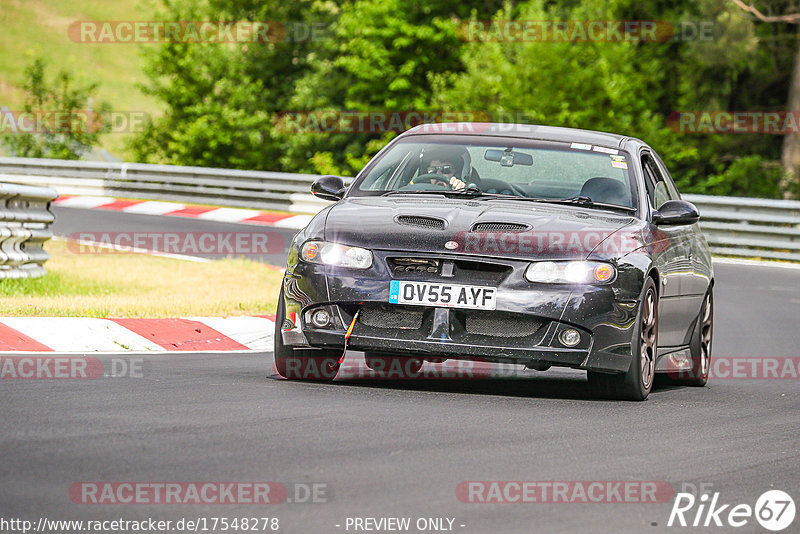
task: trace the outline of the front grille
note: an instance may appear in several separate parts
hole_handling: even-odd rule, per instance
[[[512,266],[503,264],[479,261],[463,260],[455,260],[455,264],[459,271],[472,271],[478,273],[504,273],[512,270]]]
[[[471,232],[522,232],[530,228],[528,225],[516,223],[492,222],[484,222],[482,223],[476,223],[472,228]]]
[[[428,273],[439,273],[441,262],[437,259],[413,258],[390,258],[389,262],[391,270],[397,273],[415,272]]]
[[[401,224],[416,226],[421,227],[438,230],[444,230],[446,222],[442,219],[432,217],[414,216],[401,215],[396,218],[397,222]]]
[[[498,312],[466,311],[466,316],[465,327],[468,333],[486,336],[509,338],[516,337],[526,337],[534,334],[542,327],[542,322],[536,319],[527,316]]]
[[[359,318],[359,322],[363,324],[374,328],[391,329],[418,329],[422,327],[424,309],[401,306],[380,305],[362,307]]]

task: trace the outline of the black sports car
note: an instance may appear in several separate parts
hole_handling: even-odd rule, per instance
[[[704,385],[708,379],[713,325],[713,271],[707,242],[698,227],[697,207],[681,198],[666,167],[653,149],[639,139],[587,130],[525,125],[457,123],[419,126],[397,137],[373,158],[347,188],[342,178],[325,175],[312,185],[314,195],[337,202],[321,211],[293,240],[278,305],[274,353],[277,372],[288,379],[333,380],[345,348],[364,351],[366,364],[374,370],[393,362],[414,373],[426,361],[434,364],[449,359],[512,363],[540,371],[556,365],[587,370],[589,383],[599,395],[634,400],[645,400],[659,371],[684,384]]]

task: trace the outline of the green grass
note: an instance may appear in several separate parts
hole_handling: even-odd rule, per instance
[[[0,67],[0,107],[7,106],[13,110],[19,109],[24,101],[23,80],[24,70],[37,55],[43,57],[48,62],[48,74],[50,78],[61,68],[73,73],[77,80],[84,82],[96,82],[100,85],[95,100],[108,102],[118,111],[143,111],[157,116],[161,111],[157,102],[143,93],[135,86],[146,82],[142,55],[156,45],[148,44],[85,44],[72,41],[66,33],[71,22],[83,20],[153,20],[152,7],[148,0],[0,0]],[[131,156],[125,148],[129,134],[110,134],[103,137],[103,147],[122,159],[130,160]]]
[[[281,270],[241,258],[226,258],[207,263],[197,263],[142,254],[106,254],[76,253],[80,248],[70,248],[63,240],[50,240],[45,245],[51,257],[46,264],[48,274],[38,279],[0,280],[0,316],[153,317],[260,315],[274,313],[282,278]]]
[[[96,296],[113,293],[116,289],[109,284],[104,285],[73,273],[48,272],[45,276],[32,279],[18,279],[6,280],[0,283],[0,297],[20,297],[41,296],[45,297],[75,295]]]

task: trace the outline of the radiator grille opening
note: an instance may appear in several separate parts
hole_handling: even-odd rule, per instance
[[[360,313],[359,322],[374,328],[391,329],[418,329],[422,327],[424,309],[420,308],[401,306],[379,305],[381,306],[370,306],[362,308]]]
[[[519,337],[526,337],[534,334],[542,327],[542,322],[534,318],[515,314],[504,314],[496,312],[467,311],[465,319],[465,327],[468,333],[472,334],[488,336],[508,338]]]
[[[459,270],[480,272],[487,273],[503,273],[512,270],[511,266],[502,264],[478,261],[460,260],[456,260],[455,265]]]

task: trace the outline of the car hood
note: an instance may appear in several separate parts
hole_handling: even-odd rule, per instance
[[[324,235],[325,240],[377,250],[463,254],[528,260],[534,258],[565,259],[582,259],[619,230],[635,220],[629,215],[571,205],[560,205],[509,200],[457,199],[428,195],[416,197],[360,197],[344,199],[327,210]]]

